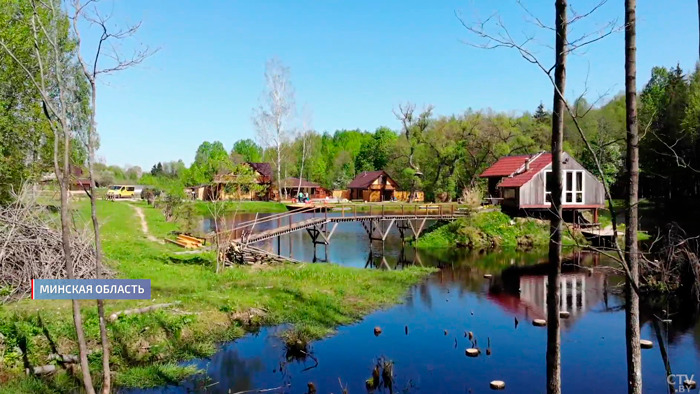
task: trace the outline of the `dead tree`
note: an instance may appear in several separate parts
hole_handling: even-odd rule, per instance
[[[422,178],[422,174],[418,165],[413,160],[415,151],[417,147],[422,141],[423,134],[428,127],[434,106],[429,105],[417,116],[414,115],[415,109],[415,104],[409,102],[403,105],[399,104],[398,111],[394,110],[394,114],[402,125],[402,132],[406,139],[409,149],[407,156],[409,166],[414,172],[411,183],[411,188],[409,198],[409,202],[413,201],[418,179]]]
[[[0,40],[0,46],[25,72],[30,82],[40,94],[45,115],[54,136],[53,153],[54,171],[60,186],[61,212],[61,236],[67,279],[74,279],[71,221],[69,210],[68,192],[71,179],[70,162],[72,135],[72,129],[68,114],[70,91],[68,77],[71,73],[69,65],[64,57],[60,34],[61,24],[67,17],[60,7],[61,4],[54,1],[40,2],[31,0],[32,13],[30,27],[33,36],[35,57],[38,68],[38,78],[29,70],[35,66],[22,63],[6,42]],[[72,300],[73,319],[78,341],[81,370],[85,391],[89,394],[95,394],[87,358],[87,350],[80,307],[78,300]],[[43,46],[48,48],[46,55],[40,51]]]
[[[276,57],[267,62],[265,73],[266,86],[261,97],[262,104],[258,108],[253,110],[253,122],[256,129],[258,138],[263,146],[272,147],[276,152],[277,181],[278,189],[282,187],[282,175],[281,164],[283,147],[289,136],[287,125],[294,113],[295,104],[293,87],[290,78],[289,68],[284,66]],[[278,200],[281,199],[281,190],[278,190]]]
[[[626,281],[625,289],[626,305],[626,338],[627,356],[628,394],[642,394],[642,373],[640,341],[639,295],[634,289],[639,281],[639,252],[637,231],[638,227],[639,152],[638,148],[639,140],[637,118],[636,61],[636,0],[625,0],[625,77],[626,101],[627,154],[628,192],[626,204],[625,257],[629,268],[630,274]]]
[[[90,117],[87,132],[88,167],[90,183],[91,218],[94,231],[94,238],[97,263],[96,278],[101,279],[100,267],[102,263],[102,252],[99,223],[97,218],[96,173],[94,168],[96,147],[98,137],[95,119],[97,108],[96,104],[97,94],[96,78],[100,75],[106,75],[138,65],[144,60],[155,52],[147,48],[136,52],[128,59],[121,58],[119,53],[115,50],[114,41],[121,41],[134,35],[140,27],[140,23],[119,31],[110,31],[106,25],[111,16],[103,17],[98,11],[96,4],[97,0],[89,0],[83,5],[80,0],[73,0],[73,9],[72,26],[76,41],[77,58],[84,74],[90,85]],[[103,300],[97,300],[100,332],[103,355],[103,375],[102,392],[106,394],[111,393],[111,378],[109,362],[109,340],[107,335]],[[82,43],[78,23],[82,19],[99,28],[101,34],[94,53],[90,58],[89,64],[82,55]],[[103,54],[112,59],[112,64],[105,68],[100,68],[100,62],[103,51],[108,45],[112,49],[111,53]]]

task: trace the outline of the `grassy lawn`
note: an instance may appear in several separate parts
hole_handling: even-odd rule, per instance
[[[256,308],[265,312],[253,320],[255,324],[271,325],[289,323],[302,328],[314,339],[327,335],[337,326],[354,322],[371,311],[400,302],[408,288],[426,276],[431,270],[418,268],[393,271],[358,269],[328,264],[304,264],[257,268],[249,267],[232,267],[217,275],[214,271],[211,254],[177,255],[172,252],[182,250],[173,245],[151,242],[145,238],[134,210],[128,203],[99,201],[98,214],[101,219],[104,251],[108,264],[118,277],[152,279],[152,300],[106,301],[107,314],[124,309],[177,301],[182,302],[174,309],[123,317],[108,326],[112,349],[111,362],[117,385],[143,387],[160,385],[177,380],[195,371],[182,368],[173,363],[185,359],[208,356],[215,352],[217,343],[241,337],[251,326],[240,322],[239,313]],[[0,393],[69,392],[77,383],[62,372],[47,381],[24,377],[22,356],[14,350],[15,346],[24,347],[30,365],[45,365],[52,346],[61,354],[77,354],[77,346],[71,318],[69,301],[43,301],[23,300],[0,308],[0,331],[5,339],[0,345]],[[94,302],[84,301],[82,305],[88,344],[95,351],[89,356],[94,378],[99,376],[101,362],[98,321]],[[137,203],[144,211],[151,233],[160,239],[176,227],[165,221],[159,210]],[[89,212],[89,201],[78,201],[76,207],[80,216],[87,219]]]
[[[224,213],[233,213],[237,211],[240,213],[274,213],[287,212],[287,209],[285,205],[281,203],[272,201],[271,202],[261,201],[243,201],[239,202],[235,201],[227,201],[222,203],[224,207]],[[206,216],[211,216],[210,206],[211,207],[213,203],[208,201],[194,201],[195,210],[199,215]]]

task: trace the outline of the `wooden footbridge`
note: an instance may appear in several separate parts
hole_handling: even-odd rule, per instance
[[[377,206],[369,205],[367,212],[358,212],[358,205],[335,205],[331,207],[324,205],[313,205],[288,212],[266,216],[237,224],[234,228],[226,230],[218,235],[229,234],[231,241],[244,245],[248,245],[306,229],[315,245],[320,244],[328,245],[339,223],[350,222],[360,222],[367,233],[370,241],[385,241],[388,234],[395,225],[403,239],[409,237],[418,238],[424,229],[426,221],[451,221],[465,216],[467,211],[456,208],[456,206],[430,205],[425,206],[413,205],[408,206],[399,204],[393,205],[384,204]],[[268,228],[257,232],[262,227]]]

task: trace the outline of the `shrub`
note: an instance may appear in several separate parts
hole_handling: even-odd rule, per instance
[[[483,193],[481,189],[477,187],[471,188],[465,187],[462,192],[462,202],[470,208],[476,208],[480,206],[483,198]]]

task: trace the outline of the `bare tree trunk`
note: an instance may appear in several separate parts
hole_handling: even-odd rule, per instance
[[[547,291],[547,346],[546,358],[547,380],[547,394],[561,394],[560,331],[559,308],[559,289],[562,247],[561,243],[562,237],[562,157],[565,84],[566,80],[567,18],[567,0],[556,0],[555,6],[556,10],[555,24],[556,34],[555,50],[556,50],[554,101],[553,106],[551,150],[552,158],[552,170],[554,181],[554,187],[552,191],[552,217],[550,226],[548,286]]]
[[[628,394],[642,394],[642,388],[639,307],[639,296],[634,289],[638,283],[639,271],[638,240],[637,234],[638,224],[638,201],[639,165],[637,111],[636,74],[636,0],[625,0],[625,64],[627,151],[628,193],[626,207],[625,251],[627,261],[629,266],[630,274],[626,281],[625,291],[626,297],[626,333],[628,384]]]
[[[278,197],[278,201],[282,201],[282,192],[281,171],[281,146],[282,145],[278,144],[277,149],[277,171]]]
[[[306,156],[306,135],[305,133],[302,137],[302,157],[300,169],[299,178],[298,189],[296,195],[298,196],[301,191],[301,189],[303,174],[304,164]]]
[[[90,116],[90,122],[88,134],[88,165],[90,184],[91,217],[94,231],[96,262],[96,279],[101,279],[102,251],[99,222],[98,222],[96,206],[97,202],[94,163],[95,161],[95,144],[96,140],[95,129],[96,95],[96,86],[94,78],[88,77],[91,87],[91,102],[92,110]],[[104,300],[97,300],[100,333],[102,350],[103,379],[102,386],[102,393],[107,394],[111,393],[111,377],[109,359],[110,355],[108,334],[106,329],[104,307]]]

